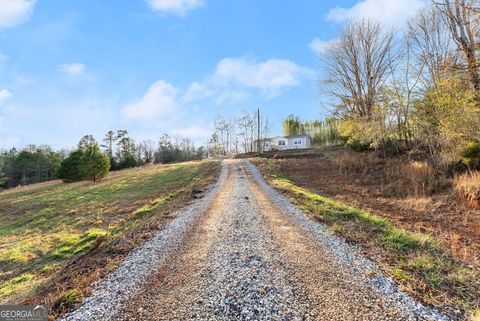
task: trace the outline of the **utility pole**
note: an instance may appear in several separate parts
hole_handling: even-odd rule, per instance
[[[258,107],[257,112],[257,154],[260,155],[260,137],[260,112]]]

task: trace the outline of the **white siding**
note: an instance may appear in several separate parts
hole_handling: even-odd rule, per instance
[[[288,138],[290,149],[309,148],[310,146],[310,138],[307,136],[302,136],[298,137],[292,137]]]
[[[267,140],[262,140],[260,144],[263,144],[263,151],[281,150],[296,149],[306,148],[310,148],[310,136],[287,137],[283,137],[279,136],[278,137],[274,137]],[[255,144],[255,151],[257,148],[257,144]]]

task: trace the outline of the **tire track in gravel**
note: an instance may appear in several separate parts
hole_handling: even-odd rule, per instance
[[[368,287],[361,287],[350,277],[351,270],[343,266],[333,259],[331,253],[318,245],[315,239],[295,224],[288,216],[281,214],[282,210],[272,200],[267,194],[251,177],[248,181],[249,187],[256,196],[256,200],[262,216],[266,218],[274,239],[278,246],[281,254],[287,263],[289,274],[298,289],[302,289],[302,295],[306,296],[313,307],[312,312],[316,320],[390,320],[409,319],[391,303],[385,306],[385,299]]]
[[[441,314],[423,306],[402,292],[372,263],[359,256],[356,249],[330,235],[320,223],[309,221],[301,211],[266,184],[250,162],[239,160],[224,160],[228,173],[215,197],[183,242],[164,262],[159,262],[158,269],[148,279],[147,284],[124,300],[122,304],[110,307],[114,311],[106,318],[79,318],[74,320],[271,320],[449,320]]]
[[[195,232],[184,252],[167,267],[163,267],[142,293],[133,298],[113,319],[118,320],[185,320],[189,319],[206,320],[301,320],[309,318],[309,308],[307,302],[294,293],[271,238],[268,226],[261,216],[253,200],[255,196],[248,187],[245,175],[236,163],[229,163],[229,173],[226,182],[209,214]]]
[[[229,171],[227,177],[216,198],[205,216],[200,219],[195,228],[182,247],[176,251],[178,255],[174,254],[172,259],[162,266],[145,287],[143,291],[124,304],[121,310],[111,319],[118,320],[138,320],[183,319],[179,317],[188,312],[189,305],[198,298],[192,290],[195,286],[195,282],[202,277],[201,273],[202,267],[207,264],[207,256],[220,227],[216,222],[221,214],[222,206],[226,201],[232,186],[231,172]],[[179,302],[187,303],[182,306]]]

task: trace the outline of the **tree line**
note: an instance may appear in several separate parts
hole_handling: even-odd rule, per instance
[[[157,142],[147,140],[137,143],[131,138],[126,130],[108,131],[101,143],[97,142],[92,135],[86,135],[79,142],[75,149],[70,151],[64,150],[55,151],[48,145],[39,146],[29,145],[21,150],[13,149],[0,151],[0,188],[8,188],[51,180],[57,178],[62,179],[66,182],[89,180],[95,181],[107,175],[110,170],[117,170],[154,163],[169,163],[202,159],[208,156],[205,147],[196,148],[191,139],[163,134]]]
[[[345,26],[339,38],[331,43],[321,58],[321,64],[324,76],[320,86],[321,93],[331,98],[325,105],[337,120],[339,133],[353,147],[379,149],[386,153],[414,150],[424,153],[434,167],[439,168],[464,159],[480,159],[480,86],[479,65],[480,9],[477,0],[467,0],[459,1],[439,0],[420,10],[409,21],[406,29],[399,37],[397,32],[391,28],[371,20],[353,21]]]
[[[273,127],[267,116],[262,115],[256,112],[241,111],[237,116],[230,120],[222,116],[217,116],[213,123],[213,133],[206,145],[208,154],[217,156],[230,154],[251,153],[257,151],[257,139],[263,140],[267,138]],[[333,117],[328,117],[323,120],[302,121],[298,116],[290,115],[282,124],[284,136],[310,135],[313,145],[335,145],[343,142],[338,129],[339,122],[337,118]],[[259,143],[261,153],[264,145]]]
[[[284,136],[291,136],[306,135],[310,136],[312,145],[323,146],[336,145],[342,143],[343,141],[339,134],[338,125],[338,120],[334,117],[327,117],[323,120],[301,121],[299,117],[291,114],[287,119],[284,120],[282,124]]]
[[[57,169],[65,155],[65,151],[56,152],[50,147],[46,145],[42,146],[29,145],[20,151],[14,148],[7,151],[0,151],[0,187],[8,188],[19,185],[24,185],[41,182],[55,178]]]
[[[241,111],[237,116],[229,120],[222,116],[217,116],[214,121],[213,126],[213,132],[211,137],[206,144],[207,147],[206,152],[210,155],[218,156],[232,153],[236,154],[243,153],[253,153],[256,149],[257,140],[266,138],[273,127],[267,116],[262,115],[256,112]],[[263,147],[261,143],[261,148]]]

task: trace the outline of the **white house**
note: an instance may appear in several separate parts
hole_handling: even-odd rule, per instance
[[[260,140],[261,150],[264,151],[287,150],[292,149],[302,149],[311,147],[311,138],[307,135],[302,135],[300,136],[286,136],[288,137],[279,136],[268,138],[262,139]],[[256,150],[257,152],[258,140],[256,140],[254,145]]]

